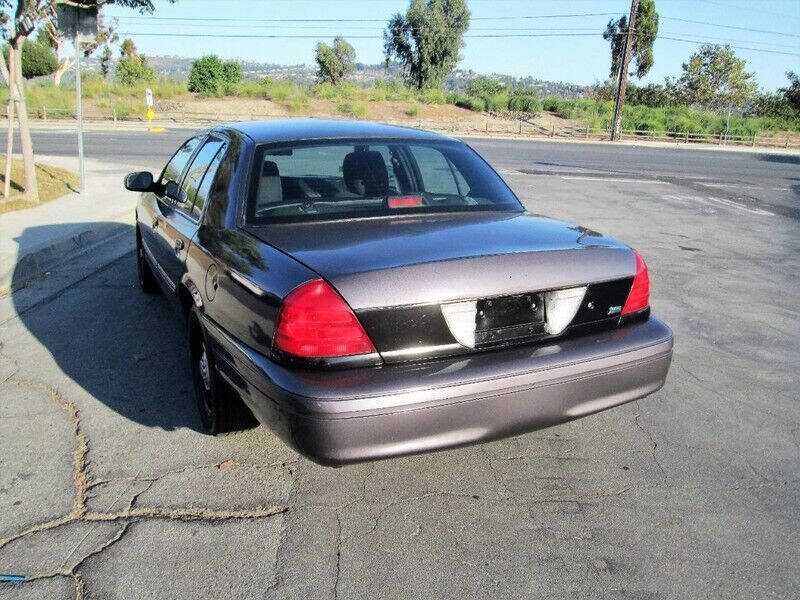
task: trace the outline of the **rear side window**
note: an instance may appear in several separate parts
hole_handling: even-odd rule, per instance
[[[459,142],[438,142],[359,140],[258,147],[256,152],[246,212],[248,223],[260,223],[350,218],[407,212],[521,211],[522,207],[507,185],[473,150]]]
[[[420,173],[424,189],[433,193],[456,195],[461,194],[454,172],[449,162],[442,153],[434,148],[419,146],[411,146],[410,149]]]
[[[178,182],[183,171],[192,155],[200,143],[201,138],[195,137],[184,143],[173,156],[163,170],[160,180],[161,186],[170,181]]]

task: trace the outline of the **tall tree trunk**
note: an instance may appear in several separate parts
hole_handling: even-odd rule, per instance
[[[13,70],[8,71],[4,60],[0,59],[0,64],[2,64],[2,73],[9,86],[9,96],[7,106],[7,119],[8,123],[7,136],[7,146],[5,159],[4,184],[4,190],[3,194],[5,202],[9,200],[11,189],[10,185],[13,162],[13,140],[14,118],[14,99],[11,90],[13,86]],[[13,47],[9,47],[8,51],[10,62],[13,61]]]
[[[18,95],[17,112],[23,160],[25,196],[28,200],[39,203],[38,185],[35,167],[33,148],[28,118],[21,64],[21,54],[24,37],[19,35],[14,41],[13,45],[14,49],[13,56],[9,69],[14,69],[14,87]]]
[[[72,65],[72,61],[68,59],[63,59],[65,60],[59,62],[59,65],[53,74],[53,83],[55,87],[60,87],[61,81],[64,74]]]

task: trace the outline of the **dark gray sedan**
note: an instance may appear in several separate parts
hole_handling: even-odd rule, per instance
[[[642,257],[628,246],[587,229],[525,212],[515,195],[491,167],[465,143],[433,133],[363,122],[294,120],[225,124],[193,136],[179,148],[156,180],[147,172],[129,174],[126,189],[143,192],[136,210],[136,242],[140,284],[145,293],[164,291],[186,318],[194,384],[202,423],[211,434],[243,428],[258,420],[315,461],[335,465],[458,446],[514,435],[573,419],[643,397],[662,387],[671,361],[673,341],[670,329],[650,314],[648,270]]]

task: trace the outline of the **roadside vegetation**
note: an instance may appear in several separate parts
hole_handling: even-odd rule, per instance
[[[41,163],[35,163],[38,187],[39,203],[51,201],[70,193],[78,190],[79,179],[77,174],[68,170]],[[0,195],[0,209],[0,214],[31,207],[38,204],[24,197],[24,168],[22,160],[14,159],[12,163],[10,189],[10,197],[6,199]],[[5,172],[6,162],[4,157],[0,157],[0,194],[5,184]]]
[[[481,113],[499,113],[507,117],[525,118],[546,111],[590,129],[608,129],[613,113],[613,97],[606,86],[596,86],[590,97],[578,99],[539,98],[534,90],[505,90],[499,82],[484,77],[471,81],[465,93],[446,92],[436,88],[420,90],[407,87],[399,80],[376,81],[372,86],[364,87],[346,81],[335,85],[328,83],[305,86],[290,81],[271,78],[241,80],[237,82],[209,83],[201,92],[191,93],[187,81],[162,78],[126,83],[90,74],[83,79],[83,97],[96,103],[109,119],[112,115],[120,120],[144,118],[144,90],[151,87],[158,103],[194,95],[199,98],[222,97],[270,100],[293,114],[310,114],[309,99],[331,100],[338,114],[352,118],[364,118],[371,102],[402,102],[404,115],[413,119],[420,114],[420,105],[453,105]],[[663,86],[630,87],[623,119],[623,130],[701,134],[724,134],[727,124],[727,111],[713,111],[665,101],[665,106],[653,105],[663,93]],[[761,94],[744,111],[731,113],[728,133],[732,136],[749,136],[800,130],[800,116],[780,94]],[[75,93],[71,86],[54,86],[50,81],[30,85],[27,91],[28,113],[35,118],[63,118],[75,116]],[[7,101],[7,88],[0,88],[0,102]]]

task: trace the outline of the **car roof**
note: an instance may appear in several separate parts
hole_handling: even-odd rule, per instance
[[[329,139],[369,138],[438,141],[454,141],[453,138],[435,133],[413,128],[364,121],[298,118],[260,121],[246,121],[226,124],[218,127],[222,129],[233,129],[249,137],[257,143],[263,143]]]

